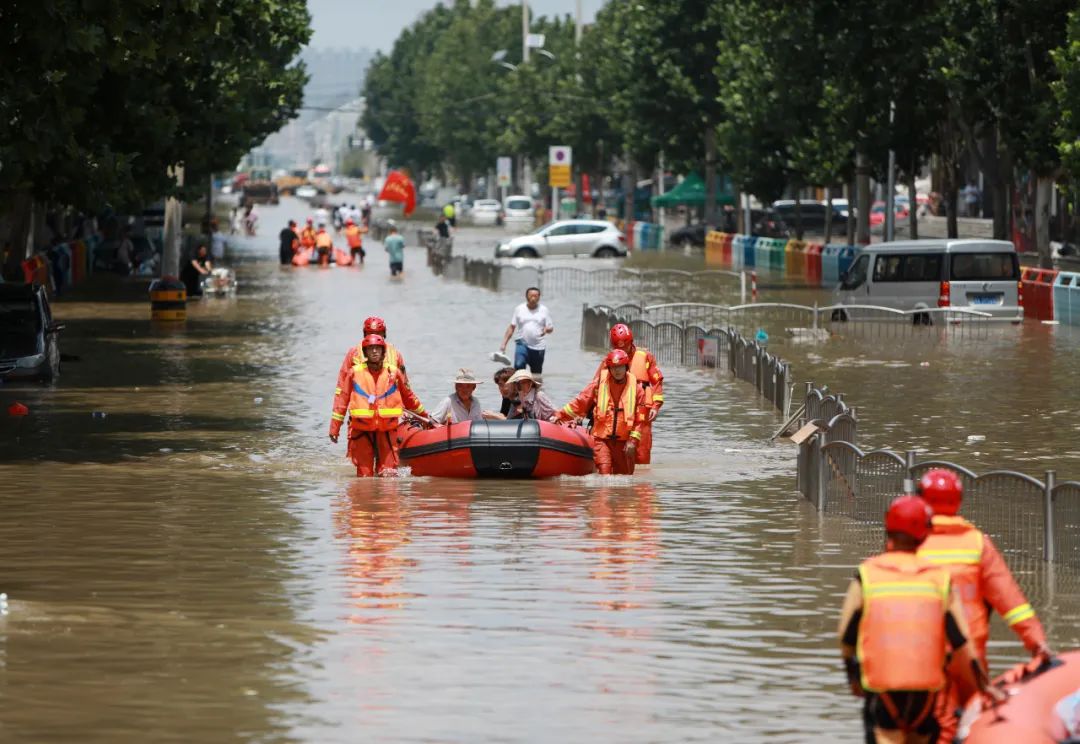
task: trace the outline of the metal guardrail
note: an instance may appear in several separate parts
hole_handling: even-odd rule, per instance
[[[635,304],[624,304],[615,308],[584,304],[582,314],[581,344],[583,348],[607,349],[610,329],[617,323],[626,323],[631,329],[637,342],[654,353],[661,364],[678,364],[683,366],[727,369],[734,377],[754,384],[762,397],[782,413],[787,413],[790,402],[791,365],[766,351],[764,346],[741,335],[734,329],[689,325],[668,321],[655,323],[636,317],[643,308]]]
[[[878,525],[891,500],[900,494],[911,492],[917,479],[930,468],[947,468],[961,476],[965,490],[963,514],[992,536],[1004,553],[1020,557],[1038,559],[1080,568],[1080,481],[1057,482],[1055,470],[1046,470],[1042,479],[1018,471],[998,470],[978,474],[959,464],[939,459],[920,459],[915,451],[900,453],[887,449],[864,450],[855,444],[857,423],[854,411],[837,395],[832,395],[807,383],[802,423],[817,423],[818,431],[799,445],[797,464],[797,490],[820,511],[837,514]]]

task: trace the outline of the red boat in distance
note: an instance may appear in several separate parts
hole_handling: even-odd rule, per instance
[[[581,476],[595,472],[592,437],[583,429],[565,427],[544,421],[529,420],[467,422],[423,430],[412,430],[403,437],[400,452],[402,464],[410,467],[413,475],[424,476],[469,478],[547,478],[565,475]]]

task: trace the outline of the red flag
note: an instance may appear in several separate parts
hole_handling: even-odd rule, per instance
[[[590,185],[590,180],[588,174],[582,174],[582,199],[583,203],[591,203],[592,201]]]
[[[384,186],[378,197],[379,200],[404,203],[404,213],[407,217],[415,210],[416,202],[416,195],[414,183],[401,171],[391,171],[388,175]]]

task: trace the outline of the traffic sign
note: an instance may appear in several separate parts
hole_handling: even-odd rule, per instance
[[[497,185],[500,187],[508,187],[511,185],[512,173],[512,159],[509,157],[499,157],[497,160]]]
[[[559,165],[572,166],[572,148],[569,146],[549,146],[549,165]]]
[[[571,183],[571,165],[554,165],[549,165],[549,186],[556,188],[568,188]]]

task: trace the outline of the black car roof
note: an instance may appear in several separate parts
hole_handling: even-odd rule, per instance
[[[33,299],[41,288],[41,284],[28,284],[0,283],[0,300],[26,300]]]

